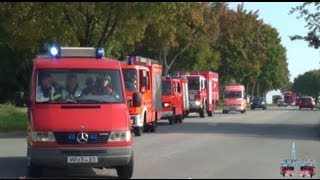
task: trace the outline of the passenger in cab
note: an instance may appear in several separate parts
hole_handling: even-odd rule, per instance
[[[107,75],[108,76],[99,76],[96,78],[94,94],[100,95],[111,94],[112,94],[113,90],[111,86],[111,77]]]
[[[51,100],[59,100],[57,99],[61,98],[61,94],[57,92],[53,86],[52,78],[50,74],[48,73],[43,73],[45,74],[41,74],[39,78],[40,79],[40,83],[38,87],[37,88],[36,101],[39,102],[45,102]]]
[[[111,83],[111,77],[108,75],[104,76],[98,76],[95,83],[95,87],[94,92],[93,94],[98,95],[112,95],[117,98],[119,98],[119,97],[115,91],[113,89]]]
[[[84,88],[82,93],[84,94],[82,95],[86,95],[93,94],[94,90],[95,90],[95,86],[93,78],[89,77],[86,79],[86,87]]]
[[[69,74],[66,81],[66,86],[62,91],[62,95],[63,99],[69,99],[73,100],[77,97],[80,97],[82,93],[82,91],[79,87],[77,80],[77,76],[74,74]]]

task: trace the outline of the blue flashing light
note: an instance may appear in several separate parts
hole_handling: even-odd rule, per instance
[[[199,75],[200,75],[200,72],[198,70],[196,74]]]
[[[133,60],[134,62],[133,56],[129,56],[128,59],[128,65],[130,65],[134,64]]]
[[[96,48],[96,58],[98,59],[102,59],[100,58],[104,57],[105,53],[104,48]]]
[[[176,76],[179,78],[180,77],[180,73],[178,71]]]
[[[168,79],[170,79],[170,74],[167,74],[166,77]]]
[[[68,136],[68,140],[75,140],[76,139],[76,135],[74,134],[69,134]]]
[[[49,56],[53,58],[59,58],[61,53],[61,51],[60,47],[56,46],[52,46],[51,48],[50,46],[49,52]]]
[[[90,140],[92,140],[96,141],[97,139],[97,133],[92,134],[90,136]]]

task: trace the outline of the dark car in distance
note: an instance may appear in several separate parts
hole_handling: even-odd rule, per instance
[[[300,98],[299,103],[299,109],[306,108],[311,108],[312,111],[315,106],[315,102],[313,98],[314,97],[308,96],[304,96]]]
[[[251,109],[254,110],[256,108],[263,108],[261,109],[265,110],[267,109],[266,104],[266,102],[264,98],[260,97],[256,97],[256,99],[255,97],[251,103]]]

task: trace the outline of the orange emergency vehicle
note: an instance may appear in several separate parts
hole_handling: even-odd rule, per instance
[[[163,104],[162,113],[162,119],[168,119],[170,125],[177,122],[182,123],[183,120],[185,116],[189,111],[188,86],[188,80],[186,76],[180,76],[172,77],[168,75],[164,78],[163,76],[162,83],[162,100]]]
[[[129,110],[132,127],[135,135],[137,136],[141,136],[143,132],[156,132],[157,121],[161,119],[162,102],[161,99],[161,89],[162,67],[157,61],[150,59],[138,56],[129,56],[126,62],[122,62],[122,70],[124,77],[127,97],[130,99],[129,103],[131,103]],[[141,101],[133,102],[138,96]]]
[[[245,113],[247,104],[246,101],[245,87],[243,85],[236,83],[230,83],[230,84],[226,86],[224,90],[223,103],[223,113],[227,113],[230,111],[240,111],[241,113]]]
[[[103,48],[98,48],[51,47],[49,55],[37,56],[34,60],[33,70],[31,79],[29,100],[28,101],[28,125],[27,148],[27,170],[28,176],[33,177],[41,176],[43,167],[62,168],[82,167],[95,168],[116,168],[119,178],[131,178],[133,174],[134,159],[133,150],[133,141],[129,116],[129,111],[125,93],[125,86],[119,61],[105,58]]]
[[[200,117],[205,117],[205,112],[207,112],[208,116],[212,116],[217,107],[217,103],[219,99],[219,83],[218,79],[219,77],[218,73],[217,73],[210,71],[203,71],[181,72],[180,70],[179,74],[183,75],[187,75],[188,80],[189,98],[189,112],[195,112],[199,113]]]

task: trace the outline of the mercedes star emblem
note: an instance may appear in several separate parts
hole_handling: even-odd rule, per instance
[[[82,132],[78,134],[77,137],[77,141],[82,144],[87,142],[89,137],[87,133],[84,133]]]

